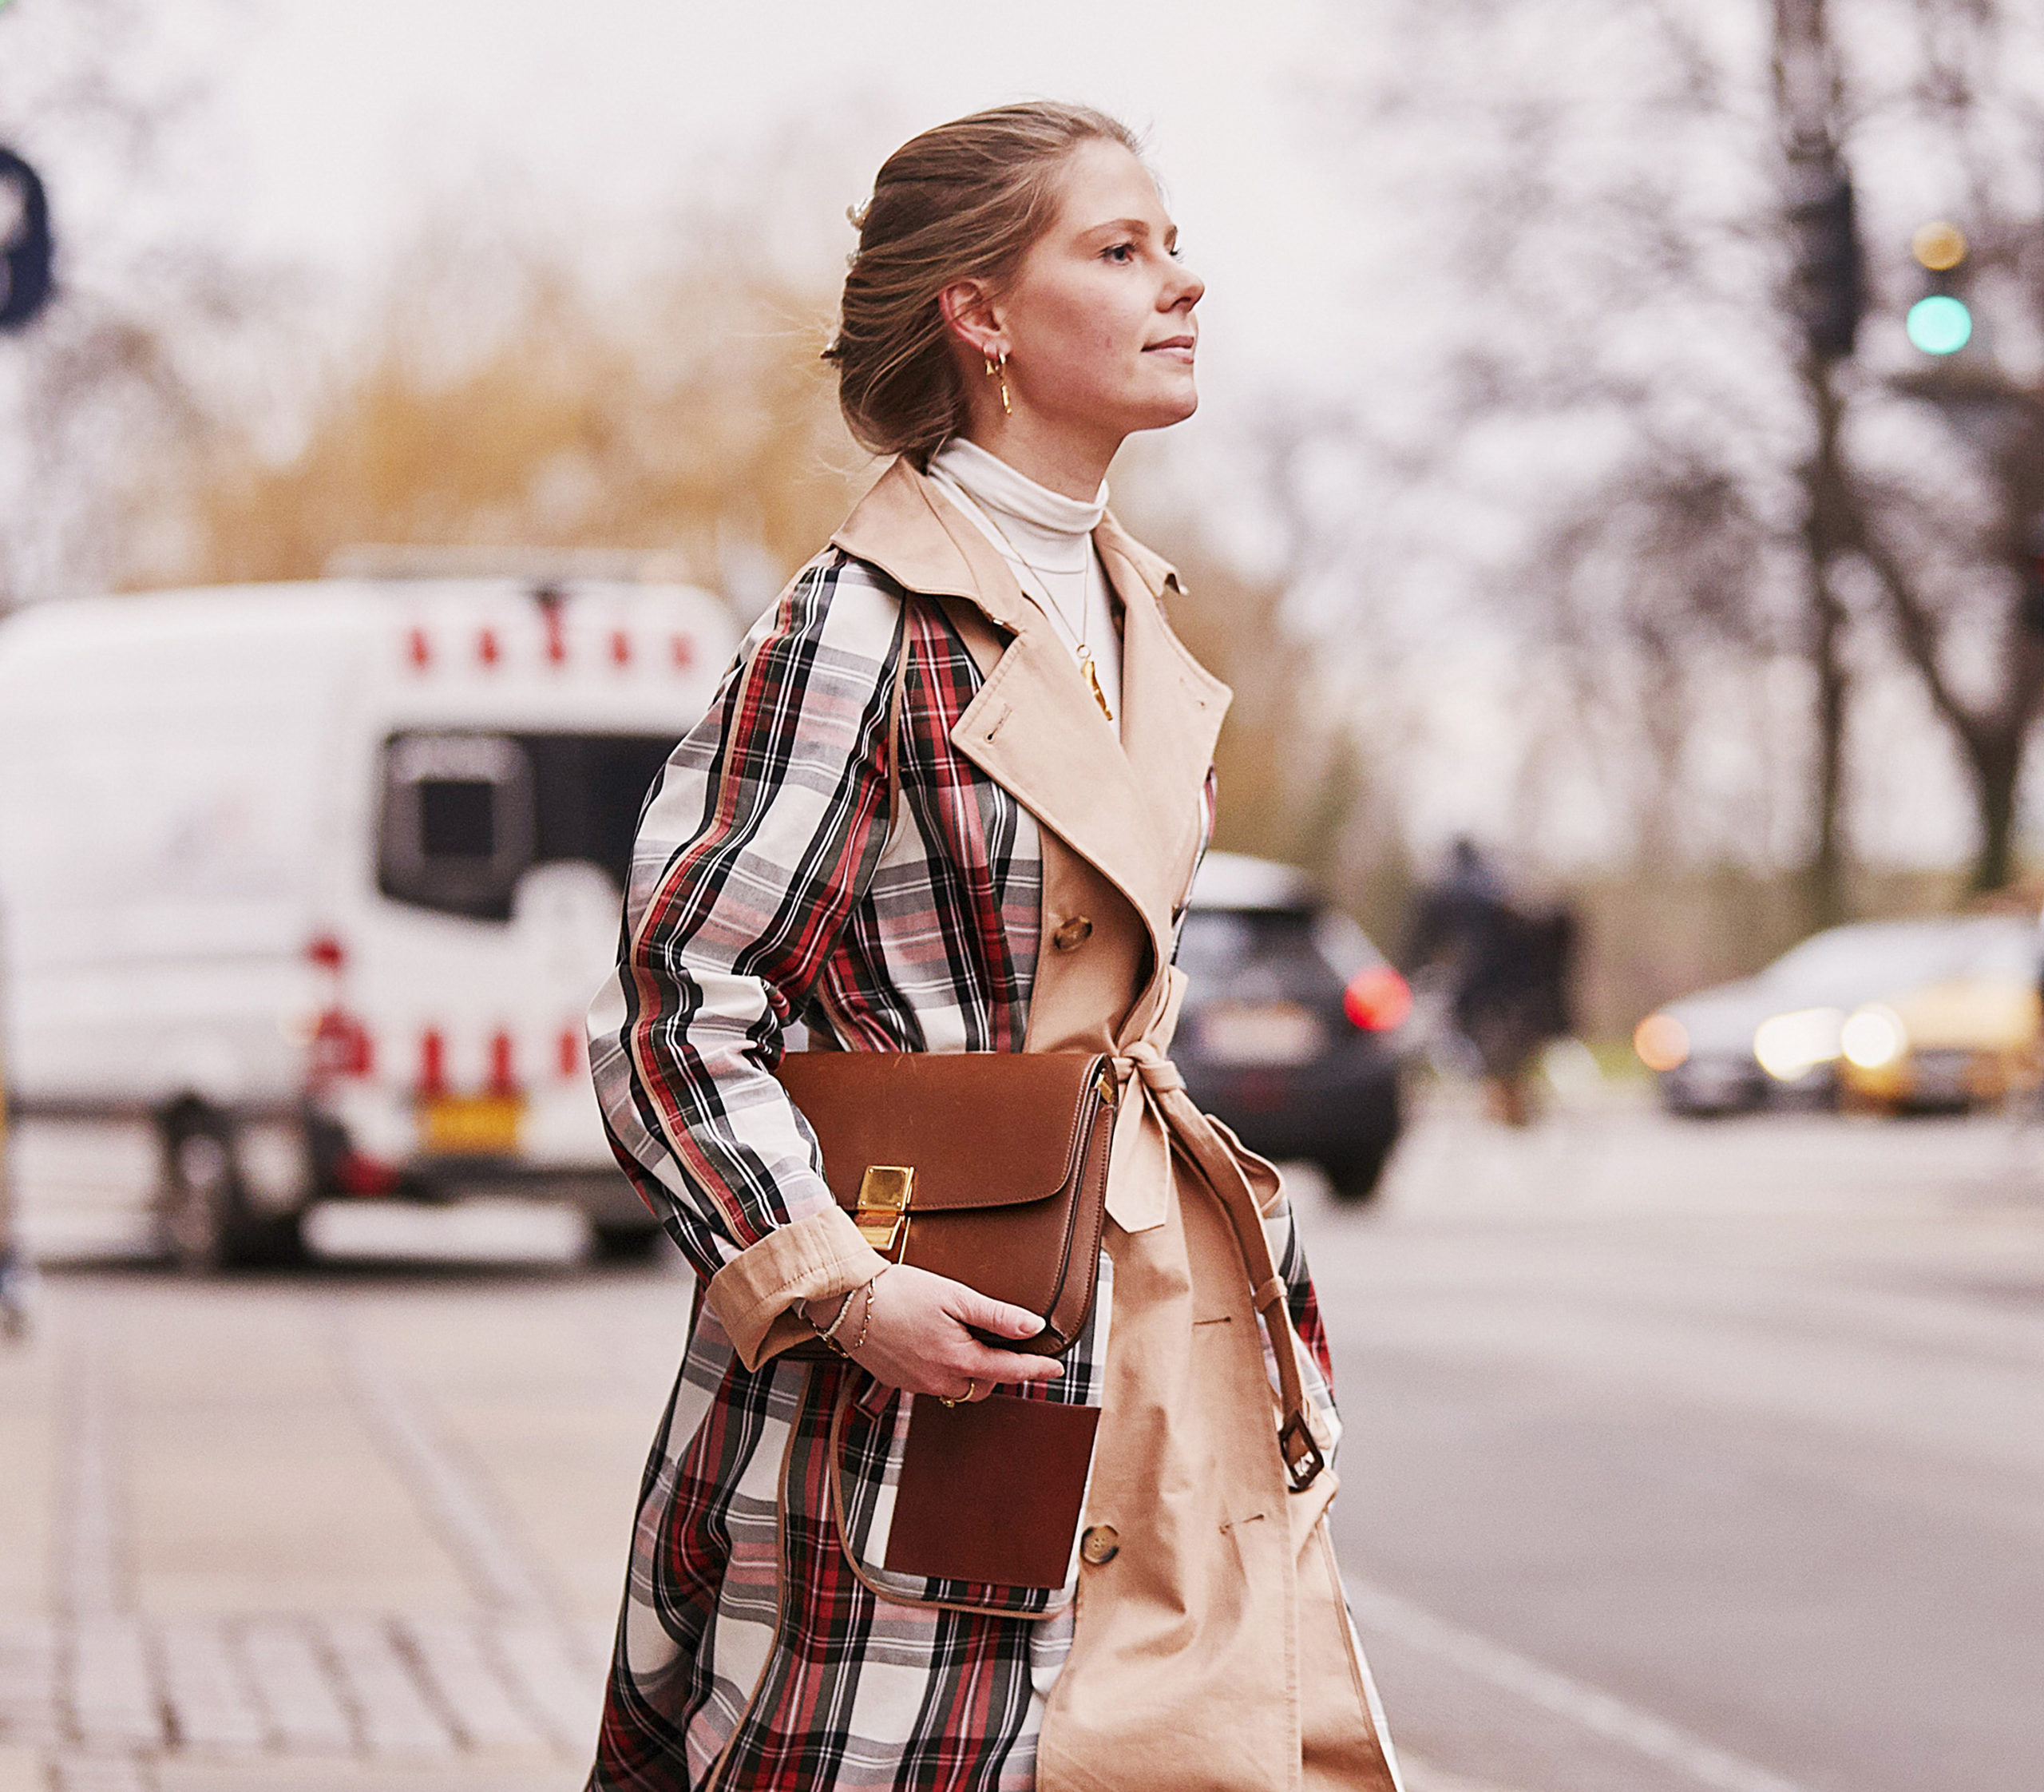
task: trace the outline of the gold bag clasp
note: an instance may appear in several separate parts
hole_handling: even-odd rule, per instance
[[[861,1235],[869,1246],[883,1255],[893,1256],[908,1221],[915,1173],[913,1167],[874,1165],[868,1167],[863,1175],[854,1219]]]

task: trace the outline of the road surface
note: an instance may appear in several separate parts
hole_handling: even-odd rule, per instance
[[[1337,1527],[1361,1627],[1418,1792],[2034,1792],[2044,1782],[2044,1139],[1994,1122],[1888,1125],[1806,1117],[1684,1126],[1619,1103],[1576,1112],[1523,1136],[1443,1107],[1408,1140],[1379,1207],[1340,1210],[1303,1173],[1297,1182],[1349,1419]],[[455,1243],[526,1263],[364,1263],[200,1284],[118,1260],[50,1269],[32,1340],[0,1354],[0,1790],[573,1792],[585,1762],[640,1468],[681,1345],[691,1288],[673,1264],[593,1272],[561,1262],[561,1228],[466,1215]],[[431,1249],[415,1222],[390,1231],[392,1248]]]

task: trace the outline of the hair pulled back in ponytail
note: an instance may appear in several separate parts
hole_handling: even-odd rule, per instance
[[[1117,120],[1089,107],[1033,101],[990,109],[933,128],[899,148],[880,168],[869,201],[855,216],[861,234],[844,285],[838,333],[823,355],[838,368],[841,410],[854,438],[877,454],[907,454],[920,465],[968,418],[965,391],[937,299],[943,289],[961,280],[978,279],[997,287],[1012,275],[1029,246],[1053,220],[1060,199],[1058,174],[1068,156],[1085,141],[1105,139],[1139,153],[1137,137]]]

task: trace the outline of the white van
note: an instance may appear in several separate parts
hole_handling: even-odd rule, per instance
[[[572,1199],[613,1251],[652,1245],[654,1224],[608,1155],[584,1061],[584,1009],[616,950],[622,886],[641,799],[673,744],[705,710],[737,641],[734,620],[718,598],[688,587],[592,581],[336,579],[46,603],[0,623],[0,962],[17,1199],[22,1211],[127,1203],[176,1256],[195,1267],[291,1255],[316,1203],[525,1194]]]

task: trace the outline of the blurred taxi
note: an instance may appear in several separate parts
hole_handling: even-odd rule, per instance
[[[1829,930],[1807,939],[1754,977],[1699,993],[1649,1015],[1634,1032],[1635,1052],[1657,1077],[1662,1100],[1674,1112],[1697,1114],[1740,1111],[1784,1100],[1826,1102],[1840,1097],[1877,1107],[1964,1104],[1995,1099],[2030,1073],[2021,1068],[2035,1051],[2038,977],[2044,939],[2034,921],[2005,914],[1856,924]]]
[[[1884,1112],[1951,1110],[1998,1104],[2012,1093],[2035,1088],[2039,1076],[2040,999],[2035,980],[2013,962],[1999,969],[1990,965],[1859,1008],[1842,1023],[1838,1074],[1841,1098],[1849,1106]]]

